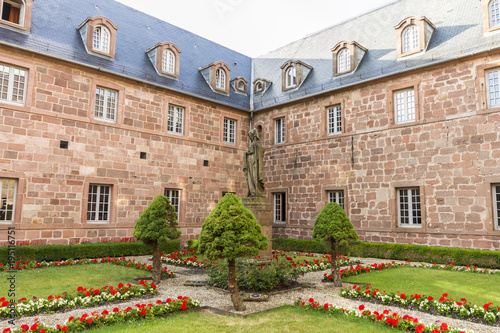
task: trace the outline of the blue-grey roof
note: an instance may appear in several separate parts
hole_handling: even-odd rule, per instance
[[[483,34],[481,3],[477,0],[399,0],[370,12],[328,28],[254,59],[253,79],[264,78],[274,83],[266,93],[254,97],[254,110],[263,109],[316,94],[343,88],[352,85],[420,67],[447,61],[500,47],[500,33]],[[427,17],[436,27],[426,51],[420,54],[398,60],[396,50],[396,31],[393,27],[409,16]],[[334,77],[333,73],[331,48],[342,40],[355,41],[368,49],[356,72]],[[314,68],[300,88],[291,92],[282,92],[280,65],[291,59],[301,60]]]
[[[101,68],[113,72],[212,100],[242,109],[249,110],[249,95],[236,94],[231,88],[229,96],[213,92],[197,69],[218,61],[224,61],[231,69],[230,77],[242,76],[251,81],[251,58],[168,23],[112,0],[95,0],[91,1],[75,0],[44,0],[33,2],[31,33],[27,34],[0,27],[0,40],[49,55]],[[111,60],[87,53],[77,28],[87,17],[103,16],[109,19],[118,27],[116,41],[115,59]],[[171,79],[157,74],[145,51],[156,44],[165,41],[174,43],[182,52],[180,56],[179,80]]]
[[[242,109],[251,110],[250,98],[253,98],[253,110],[260,110],[314,95],[332,91],[398,73],[479,53],[500,47],[500,33],[483,33],[481,2],[476,0],[400,0],[349,20],[337,24],[259,57],[253,59],[189,32],[112,0],[44,0],[34,2],[33,7],[31,33],[27,34],[0,26],[0,42],[16,45],[45,54],[98,68]],[[118,27],[115,58],[111,60],[87,53],[77,28],[86,17],[103,16],[109,19]],[[397,59],[395,25],[410,16],[426,17],[436,26],[426,52],[402,59]],[[264,79],[270,82],[265,93],[253,96],[236,93],[231,86],[229,95],[212,92],[198,68],[223,60],[231,69],[230,78],[243,77],[251,84],[257,79]],[[158,43],[167,41],[176,44],[181,51],[179,81],[157,74],[145,51]],[[333,75],[331,48],[341,41],[355,41],[368,50],[354,73],[337,76]],[[313,68],[299,88],[289,91],[282,92],[281,65],[290,60],[298,60]]]

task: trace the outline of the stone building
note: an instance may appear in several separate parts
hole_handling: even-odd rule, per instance
[[[496,250],[500,247],[500,82],[500,0],[400,0],[350,20],[342,22],[262,56],[253,59],[111,0],[82,1],[54,0],[1,0],[0,43],[0,229],[5,240],[8,230],[15,230],[16,239],[67,244],[85,239],[130,237],[137,217],[157,194],[166,194],[177,208],[184,240],[197,237],[204,219],[225,192],[247,195],[242,156],[248,144],[248,129],[257,127],[265,146],[266,192],[274,208],[273,234],[278,237],[310,238],[316,215],[328,201],[336,201],[345,209],[361,238],[366,241],[408,243]]]

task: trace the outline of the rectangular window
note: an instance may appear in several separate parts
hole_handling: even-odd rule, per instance
[[[500,184],[497,184],[493,185],[493,197],[494,217],[494,225],[496,230],[500,230]]]
[[[273,194],[274,200],[274,222],[277,223],[282,223],[286,222],[286,194],[285,192],[281,192],[279,193],[275,193]]]
[[[395,114],[396,123],[403,123],[408,122],[415,121],[415,107],[414,88],[407,89],[401,90],[394,92],[394,96]]]
[[[111,199],[111,185],[90,184],[89,189],[87,207],[87,222],[109,222],[110,209]]]
[[[169,199],[171,205],[174,207],[177,214],[177,220],[179,220],[180,196],[180,190],[176,189],[165,189],[164,195]]]
[[[236,120],[231,119],[227,118],[224,118],[223,137],[223,141],[224,143],[235,144],[236,124]]]
[[[276,144],[280,144],[285,142],[285,117],[283,117],[281,118],[275,119],[275,142]]]
[[[0,100],[7,102],[23,105],[25,104],[26,88],[27,78],[28,74],[27,70],[15,67],[5,64],[0,64]]]
[[[117,96],[119,92],[100,87],[96,87],[95,110],[95,119],[112,122],[116,122],[117,102]]]
[[[183,133],[184,110],[184,108],[176,106],[170,105],[169,104],[168,115],[168,119],[167,130],[169,133],[178,134],[182,135]]]
[[[15,206],[16,202],[15,202],[17,186],[17,180],[8,178],[0,178],[0,223],[7,222],[13,222],[14,220]]]
[[[500,69],[497,69],[487,72],[487,76],[488,102],[488,107],[492,108],[490,107],[500,106],[500,92],[499,77]]]
[[[342,132],[342,118],[341,105],[339,104],[328,108],[327,113],[328,135],[334,134],[338,134]]]
[[[421,213],[420,188],[405,188],[403,189],[398,189],[398,208],[399,224],[400,226],[415,227],[421,227]]]
[[[334,202],[340,205],[343,210],[344,208],[344,191],[342,190],[337,190],[333,191],[327,191],[328,197],[328,202]]]

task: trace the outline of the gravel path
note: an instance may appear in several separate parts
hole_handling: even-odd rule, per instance
[[[300,297],[305,300],[312,298],[322,304],[328,303],[338,307],[357,310],[360,304],[364,304],[368,310],[382,312],[387,306],[362,302],[340,297],[339,290],[328,283],[321,283],[324,272],[319,271],[306,274],[299,279],[299,283],[314,283],[313,288],[304,288],[283,292],[270,296],[268,302],[246,302],[246,311],[237,313],[246,315],[281,306],[291,304]],[[153,297],[150,302],[160,299],[173,298],[180,295],[189,297],[199,302],[201,306],[207,306],[234,313],[231,300],[228,292],[207,287],[193,287],[183,286],[187,280],[205,281],[206,277],[202,270],[173,266],[168,266],[178,277],[162,281],[158,288],[158,294]],[[449,325],[462,330],[478,333],[500,333],[500,328],[493,327],[445,317],[431,315],[424,312],[411,311],[404,308],[390,307],[391,310],[401,314],[407,314],[413,317],[417,317],[422,324],[439,324],[445,322]],[[32,325],[35,318],[50,326],[65,323],[70,316],[78,317],[87,312],[109,310],[116,306],[122,309],[128,306],[133,306],[139,301],[133,300],[118,304],[114,303],[109,305],[93,308],[87,308],[69,311],[64,313],[48,314],[41,314],[34,316],[18,318],[16,322],[16,329],[23,324]],[[362,264],[389,262],[378,259],[362,258],[352,258],[361,260]],[[14,328],[4,320],[0,322],[0,330],[9,327]],[[149,258],[145,257],[133,257],[129,258],[141,262],[147,262]],[[139,303],[148,303],[144,299]]]

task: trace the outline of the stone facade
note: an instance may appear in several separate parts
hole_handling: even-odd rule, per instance
[[[328,200],[326,190],[343,190],[345,197],[345,209],[363,241],[390,242],[497,250],[500,246],[500,230],[494,225],[492,195],[492,184],[500,183],[500,140],[500,108],[486,108],[484,86],[486,69],[500,64],[500,54],[495,53],[433,67],[369,84],[256,113],[254,119],[256,126],[262,126],[263,140],[266,147],[265,175],[270,200],[273,192],[287,192],[287,223],[274,223],[274,237],[310,238],[316,216]],[[419,187],[421,199],[422,223],[418,228],[400,227],[398,221],[397,188]],[[416,121],[400,124],[394,122],[393,91],[408,87],[415,87]],[[326,113],[328,107],[337,104],[342,106],[343,130],[341,134],[327,135]],[[274,145],[273,119],[286,116],[287,143]]]

